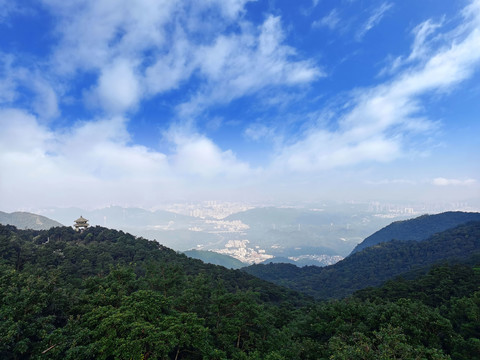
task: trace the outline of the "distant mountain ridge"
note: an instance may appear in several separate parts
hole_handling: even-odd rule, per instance
[[[225,218],[226,221],[240,221],[250,227],[246,232],[248,240],[253,244],[257,244],[268,250],[268,254],[284,258],[308,255],[328,255],[333,256],[338,255],[344,257],[351,253],[352,248],[370,234],[391,222],[390,220],[374,216],[365,205],[352,204],[347,206],[337,207],[333,205],[326,205],[325,209],[264,207],[255,208],[233,214]]]
[[[239,260],[227,255],[217,253],[212,251],[194,250],[189,250],[182,252],[187,256],[196,259],[201,260],[206,263],[210,264],[223,266],[230,269],[239,269],[247,265]]]
[[[163,210],[150,211],[145,209],[132,207],[126,208],[118,206],[110,206],[103,208],[90,210],[73,207],[69,208],[52,208],[44,211],[42,214],[68,225],[73,225],[73,222],[81,215],[89,221],[90,226],[102,226],[123,231],[152,240],[156,240],[165,245],[179,251],[187,250],[193,248],[198,244],[204,244],[209,242],[215,240],[215,237],[205,232],[189,231],[189,229],[196,226],[200,221],[199,219],[189,216]]]
[[[176,210],[185,214],[162,210],[152,211],[139,208],[127,208],[119,206],[109,206],[101,209],[57,208],[42,209],[41,214],[67,225],[73,225],[73,221],[81,215],[88,220],[91,226],[99,225],[123,231],[152,240],[156,240],[165,245],[178,251],[197,249],[213,251],[221,250],[247,263],[255,257],[254,252],[265,251],[266,255],[297,260],[296,264],[300,266],[311,265],[318,265],[322,266],[332,264],[330,260],[325,262],[322,257],[347,257],[358,243],[379,229],[389,224],[393,220],[376,216],[366,204],[319,204],[318,206],[293,208],[287,207],[258,207],[232,214],[222,219],[190,216],[186,215],[188,207],[180,207]],[[230,243],[237,240],[248,240],[248,245],[237,243]],[[247,246],[245,254],[243,245]],[[403,220],[405,215],[399,215]]]
[[[59,227],[64,225],[56,221],[41,215],[39,215],[27,212],[18,212],[8,213],[0,211],[0,224],[7,225],[11,225],[15,226],[20,229],[45,230],[47,230],[53,227]]]
[[[366,238],[354,248],[350,255],[368,247],[393,240],[400,240],[405,241],[410,240],[421,241],[426,239],[436,233],[441,232],[446,230],[471,221],[480,221],[480,213],[460,212],[445,212],[440,214],[430,215],[423,215],[413,219],[394,222],[371,235]]]
[[[334,264],[339,261],[343,259],[343,257],[339,256],[319,255],[321,256],[315,255],[307,256],[298,257],[293,259],[285,257],[275,257],[264,261],[260,264],[278,263],[291,264],[295,265],[299,267],[310,266],[317,266],[322,267]]]
[[[107,226],[113,228],[118,228],[125,227],[130,228],[147,227],[161,224],[167,228],[170,222],[182,223],[187,223],[195,218],[163,210],[151,211],[139,208],[125,208],[118,206],[111,206],[99,209],[91,210],[76,208],[57,208],[48,210],[45,214],[52,218],[56,219],[68,225],[73,224],[74,220],[81,215],[89,220],[89,222],[93,227],[94,225]],[[188,227],[188,225],[183,225],[183,227]]]
[[[254,265],[241,269],[260,278],[321,299],[340,298],[347,296],[355,291],[368,287],[381,285],[385,281],[410,271],[423,268],[427,269],[434,264],[443,261],[461,261],[480,255],[480,221],[468,223],[433,235],[428,239],[423,241],[404,241],[394,240],[366,248],[333,265],[325,267],[310,266],[299,268],[291,264],[280,264]]]

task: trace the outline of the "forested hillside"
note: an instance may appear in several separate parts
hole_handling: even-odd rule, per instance
[[[428,239],[420,242],[395,240],[379,244],[362,250],[331,266],[323,267],[310,266],[299,268],[290,264],[282,264],[252,265],[242,270],[261,278],[322,299],[343,297],[365,287],[381,285],[385,281],[406,272],[421,268],[426,268],[440,261],[465,259],[480,251],[480,222],[473,222],[433,235]]]
[[[445,212],[440,214],[430,215],[424,215],[413,219],[394,222],[369,236],[362,242],[355,247],[351,254],[353,254],[365,248],[384,242],[395,240],[399,240],[408,241],[412,240],[419,241],[425,240],[434,234],[457,226],[472,221],[480,221],[480,213],[454,212]]]
[[[444,266],[415,281],[391,282],[380,289],[365,290],[348,299],[330,302],[316,303],[306,297],[255,278],[242,272],[206,264],[177,253],[154,242],[134,237],[125,233],[97,227],[78,233],[69,228],[54,228],[47,231],[23,231],[10,226],[0,226],[0,359],[307,359],[476,359],[480,353],[479,343],[480,285],[478,268],[470,266]]]

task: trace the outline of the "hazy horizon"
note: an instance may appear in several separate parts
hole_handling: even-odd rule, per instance
[[[292,3],[285,1],[213,0],[208,2],[193,2],[140,0],[132,7],[128,1],[26,1],[21,3],[0,0],[0,211],[11,211],[57,207],[100,208],[111,205],[152,209],[167,203],[211,200],[265,203],[292,203],[330,201],[375,201],[413,203],[480,203],[480,71],[480,0],[450,1],[347,1],[331,2],[315,0]]]

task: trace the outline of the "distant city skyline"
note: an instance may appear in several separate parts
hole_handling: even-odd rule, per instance
[[[480,0],[392,0],[354,1],[216,0],[201,2],[139,0],[134,3],[122,0],[70,1],[51,0],[15,2],[0,0],[0,211],[10,211],[56,207],[102,208],[109,205],[136,206],[151,209],[168,203],[210,200],[248,202],[361,201],[451,203],[480,203]]]

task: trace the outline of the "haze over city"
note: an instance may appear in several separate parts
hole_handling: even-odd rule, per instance
[[[32,210],[53,207],[99,208],[111,205],[159,208],[161,204],[207,200],[270,203],[334,200],[419,202],[480,203],[480,101],[480,1],[414,0],[390,1],[274,1],[218,0],[206,1],[144,0],[135,2],[135,8],[127,1],[0,1],[0,211]]]

